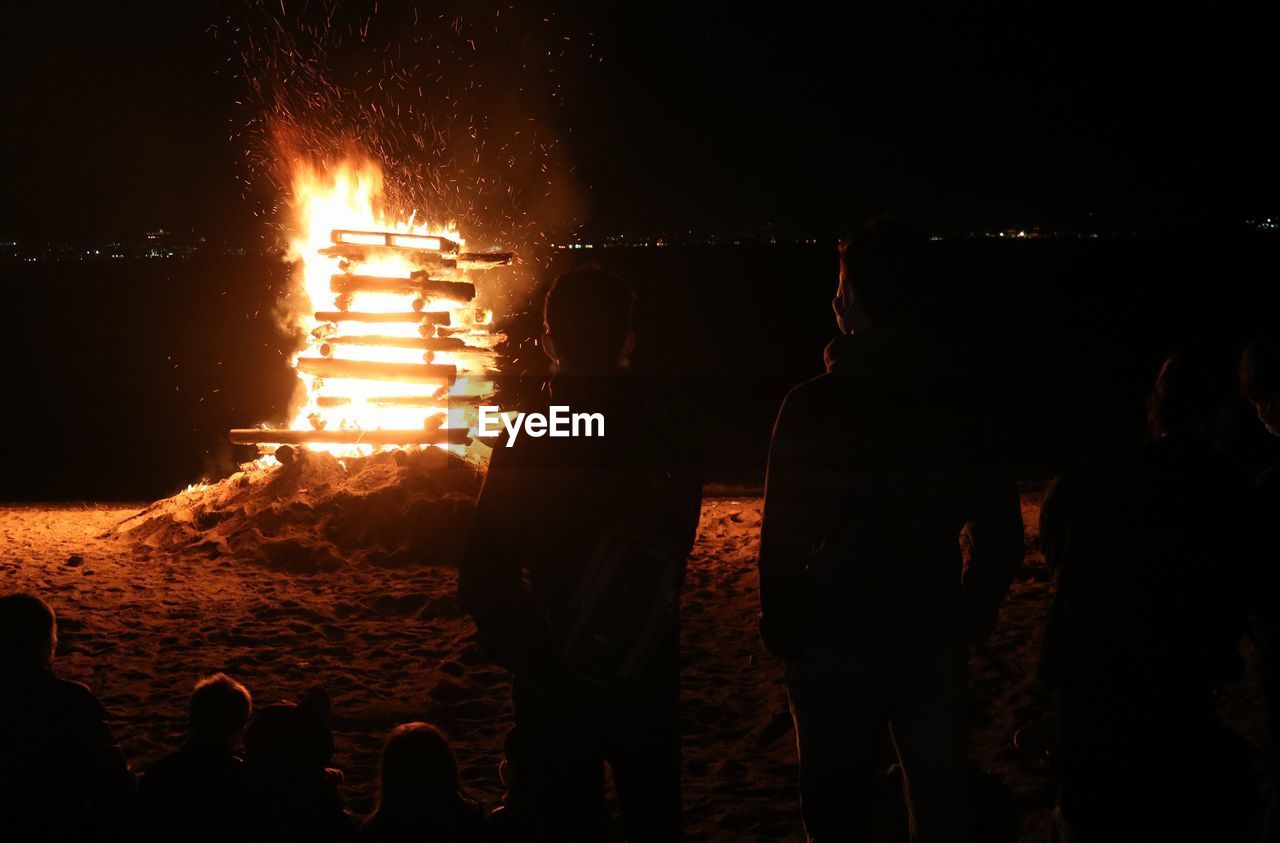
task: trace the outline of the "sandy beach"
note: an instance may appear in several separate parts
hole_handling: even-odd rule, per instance
[[[467,784],[488,803],[500,795],[497,766],[510,713],[507,675],[485,662],[470,622],[452,600],[456,574],[448,567],[387,567],[356,559],[323,573],[291,573],[198,549],[178,552],[147,547],[110,532],[142,506],[83,504],[0,508],[0,589],[38,591],[60,615],[59,671],[89,685],[105,704],[135,769],[140,770],[182,741],[186,697],[196,678],[223,670],[248,684],[259,704],[298,696],[309,687],[322,684],[334,698],[337,765],[347,773],[346,795],[357,812],[370,808],[378,749],[388,729],[403,721],[425,719],[439,724],[455,741]],[[686,809],[691,840],[800,840],[794,747],[779,663],[765,652],[756,637],[756,557],[761,499],[721,497],[706,500],[684,595],[683,686]],[[987,800],[1008,807],[1006,828],[989,830],[993,839],[1042,841],[1053,796],[1052,777],[1034,755],[1014,750],[1013,731],[1048,712],[1048,700],[1031,683],[1038,632],[1052,589],[1036,546],[1040,493],[1028,490],[1022,498],[1028,557],[992,639],[973,655],[976,718],[972,756],[991,777]],[[1248,681],[1223,698],[1224,714],[1257,745],[1256,690]],[[897,786],[887,775],[886,793]]]

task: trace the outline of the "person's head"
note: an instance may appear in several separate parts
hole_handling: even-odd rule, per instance
[[[1242,358],[1240,376],[1242,391],[1245,397],[1252,404],[1259,419],[1271,435],[1280,436],[1280,336],[1261,336],[1249,345]]]
[[[635,295],[630,286],[618,276],[593,265],[564,273],[554,281],[545,299],[543,350],[561,371],[589,373],[608,372],[625,367],[635,341],[633,322]]]
[[[840,243],[839,249],[840,265],[838,288],[831,304],[840,330],[845,334],[863,333],[872,328],[883,330],[908,330],[914,328],[921,295],[927,291],[928,271],[924,253],[928,240],[920,231],[902,222],[872,221]]]
[[[396,727],[387,738],[381,754],[378,781],[378,811],[404,811],[416,807],[439,808],[460,803],[471,803],[461,784],[456,758],[446,738],[435,726],[420,722],[411,722]]]
[[[33,594],[19,593],[0,597],[0,672],[36,670],[51,667],[57,643],[57,627],[55,613],[43,600]]]
[[[1205,354],[1174,354],[1165,359],[1148,400],[1148,426],[1151,437],[1156,440],[1169,435],[1197,432],[1212,436],[1217,433],[1224,410],[1235,395],[1235,388],[1229,367]]]
[[[251,695],[245,686],[222,673],[218,673],[200,680],[196,685],[190,700],[189,711],[189,730],[192,738],[226,746],[233,749],[241,741],[252,711]]]
[[[310,691],[297,703],[286,701],[259,708],[250,721],[244,736],[245,762],[257,769],[288,771],[312,771],[325,768],[332,759],[335,748],[328,720],[331,707],[330,698],[324,690],[318,688]]]

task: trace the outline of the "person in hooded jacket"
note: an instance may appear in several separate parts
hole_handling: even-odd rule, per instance
[[[968,662],[970,646],[995,628],[997,610],[1023,559],[1023,534],[1017,489],[994,450],[989,406],[949,350],[935,348],[917,312],[931,278],[927,239],[904,225],[879,222],[842,244],[839,283],[833,305],[842,334],[826,348],[826,373],[791,390],[778,413],[769,456],[759,561],[762,639],[770,651],[786,661],[786,680],[798,744],[803,821],[809,841],[863,839],[874,821],[875,779],[883,771],[889,735],[901,767],[913,834],[917,840],[969,841],[974,821],[967,747],[969,716]]]

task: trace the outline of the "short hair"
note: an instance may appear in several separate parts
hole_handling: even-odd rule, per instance
[[[572,367],[592,369],[612,368],[621,352],[633,325],[635,294],[631,287],[620,277],[597,266],[587,266],[564,273],[554,281],[545,299],[544,321],[559,358]]]
[[[252,710],[252,697],[245,686],[223,673],[218,673],[199,680],[190,699],[189,712],[190,731],[194,735],[222,735],[244,726],[249,720]]]
[[[921,307],[920,296],[927,291],[931,270],[925,254],[929,241],[921,230],[902,222],[887,220],[873,220],[867,222],[842,240],[839,246],[842,279],[851,289],[859,304],[873,322],[888,323],[898,327],[906,327],[915,321]]]
[[[1262,402],[1280,393],[1280,337],[1273,335],[1265,335],[1257,338],[1248,346],[1241,358],[1240,371],[1240,386],[1245,397],[1254,402]]]
[[[0,668],[8,670],[46,667],[50,665],[56,640],[56,615],[50,606],[38,596],[27,593],[17,593],[0,597]]]

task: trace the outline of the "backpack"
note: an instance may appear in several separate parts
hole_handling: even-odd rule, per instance
[[[661,502],[672,492],[673,460],[669,449],[650,455],[643,496],[634,517],[607,527],[595,545],[581,577],[566,606],[566,632],[558,652],[563,666],[581,681],[608,690],[623,690],[638,678],[677,619],[686,555],[660,536],[655,523]]]

